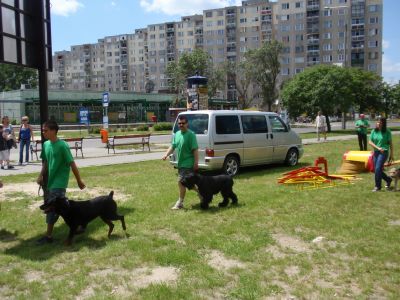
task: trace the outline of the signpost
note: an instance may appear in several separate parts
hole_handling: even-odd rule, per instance
[[[108,108],[110,100],[109,94],[108,92],[104,92],[102,96],[103,114],[103,127],[104,129],[108,129],[109,122],[108,117]]]
[[[90,121],[89,123],[89,110],[87,108],[83,107],[81,107],[79,113],[79,120],[80,124],[82,124],[89,125]]]

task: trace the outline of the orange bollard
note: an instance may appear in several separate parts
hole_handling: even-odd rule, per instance
[[[105,129],[101,129],[100,132],[101,139],[102,143],[107,143],[108,141],[108,131]]]
[[[326,175],[328,175],[328,171],[327,160],[323,157],[319,157],[315,160],[314,165],[315,166],[317,167],[319,164],[324,164],[324,167]]]

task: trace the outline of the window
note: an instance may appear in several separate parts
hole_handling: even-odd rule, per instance
[[[239,120],[238,116],[217,116],[215,117],[216,125],[216,133],[219,134],[239,134],[241,133],[240,129]],[[193,131],[191,127],[189,128]]]
[[[240,23],[246,23],[247,21],[247,19],[245,18],[241,18],[240,21]]]
[[[339,20],[338,21],[338,27],[342,28],[345,27],[345,20],[341,19]]]
[[[304,29],[304,24],[302,23],[297,23],[299,24],[295,24],[295,29],[296,31],[300,31]]]
[[[281,71],[281,75],[285,76],[290,75],[290,69],[288,68],[282,68]]]
[[[332,44],[328,43],[330,44],[324,44],[323,46],[323,50],[328,51],[332,50]]]
[[[296,41],[303,41],[303,36],[301,33],[300,35],[296,35]]]
[[[282,6],[282,10],[290,9],[289,8],[289,3],[283,3]]]
[[[218,26],[223,26],[224,24],[224,20],[218,20],[217,23]]]
[[[186,117],[187,117],[190,130],[194,132],[196,134],[206,134],[208,129],[209,116],[206,114],[187,114]],[[179,129],[177,122],[176,121],[174,128],[174,133],[176,133]],[[239,132],[240,134],[240,130],[239,128]]]
[[[332,5],[332,1],[334,0],[324,0],[324,4],[327,5]]]
[[[345,15],[346,13],[346,9],[344,8],[339,8],[338,11],[338,15]]]
[[[338,32],[338,37],[340,38],[344,38],[345,36],[345,32]]]
[[[323,58],[323,62],[331,62],[333,60],[332,55],[324,55]]]
[[[304,71],[304,68],[296,68],[295,70],[295,74],[298,74]]]
[[[338,2],[339,4],[343,4],[347,3],[347,0],[338,0]]]
[[[324,32],[323,38],[326,39],[331,39],[331,33],[329,32],[325,33]]]
[[[241,118],[243,129],[243,133],[250,133],[248,134],[257,133],[268,133],[268,128],[265,116],[261,115],[244,115],[246,116],[241,116]]]
[[[289,64],[290,62],[290,57],[282,57],[282,62],[281,60],[282,64]]]
[[[304,63],[305,59],[304,61],[304,57],[295,57],[295,63]]]
[[[272,132],[287,132],[288,130],[286,124],[279,118],[281,117],[275,116],[269,116],[269,120],[272,128]]]
[[[281,15],[280,18],[281,21],[284,21],[289,20],[290,16],[288,15]]]
[[[340,62],[344,62],[345,61],[345,57],[344,54],[339,54],[338,57],[338,61]]]
[[[370,35],[368,36],[373,36],[378,35],[379,30],[376,28],[372,28],[374,29],[370,29],[368,34]]]
[[[368,66],[368,70],[371,71],[377,71],[377,64],[369,64]]]
[[[325,9],[324,12],[324,16],[332,16],[332,9]]]
[[[378,59],[379,55],[378,56],[378,52],[369,52],[368,54],[368,58],[371,59]]]
[[[295,15],[295,19],[298,20],[300,20],[304,18],[304,13],[296,13]]]
[[[372,12],[370,13],[374,12],[378,12],[378,5],[369,5],[368,8],[369,12]]]
[[[332,21],[330,20],[328,21],[324,21],[324,28],[332,28]]]
[[[304,7],[304,3],[302,2],[296,2],[295,5],[296,8],[300,8]]]
[[[379,47],[378,46],[378,41],[369,41],[368,43],[368,47],[371,48]]]
[[[344,50],[345,48],[345,44],[343,43],[338,43],[338,49],[340,50]]]
[[[378,22],[378,17],[371,17],[369,21],[370,24],[377,24]]]
[[[208,18],[212,17],[212,12],[206,12],[206,18]]]

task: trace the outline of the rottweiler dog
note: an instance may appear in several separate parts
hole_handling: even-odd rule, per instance
[[[227,207],[230,198],[233,205],[235,205],[238,203],[238,199],[236,195],[233,191],[233,186],[234,182],[231,176],[227,175],[205,176],[195,173],[185,176],[181,181],[182,185],[191,190],[196,185],[198,189],[200,196],[200,207],[203,209],[209,209],[209,204],[212,200],[214,195],[221,193],[223,197],[223,201],[218,204],[219,207]]]
[[[126,236],[126,228],[124,216],[117,214],[117,205],[113,197],[114,192],[112,190],[109,195],[96,197],[90,200],[84,201],[76,201],[65,198],[59,198],[49,203],[44,204],[40,208],[45,211],[54,210],[55,213],[61,216],[69,227],[70,231],[65,244],[70,245],[75,234],[82,233],[85,229],[88,223],[98,217],[99,217],[109,226],[108,237],[110,237],[114,227],[113,221],[120,220]]]

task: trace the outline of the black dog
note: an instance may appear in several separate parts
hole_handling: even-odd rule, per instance
[[[201,197],[200,207],[203,209],[208,209],[210,201],[211,202],[214,194],[218,194],[220,191],[223,197],[223,201],[218,204],[219,207],[226,207],[229,202],[229,198],[231,199],[232,203],[236,205],[238,201],[237,197],[232,188],[234,183],[232,177],[228,175],[204,176],[194,173],[186,176],[181,180],[182,185],[191,190],[196,185],[198,188],[199,193]]]
[[[117,214],[117,205],[113,198],[114,193],[112,190],[108,196],[102,196],[86,201],[77,201],[69,200],[66,198],[58,198],[54,201],[45,204],[40,207],[42,210],[47,211],[54,210],[54,212],[62,217],[70,229],[68,237],[65,244],[70,245],[75,234],[83,232],[89,222],[98,217],[100,217],[109,227],[108,236],[109,238],[115,225],[110,221],[121,220],[123,230],[126,231],[124,216]]]

